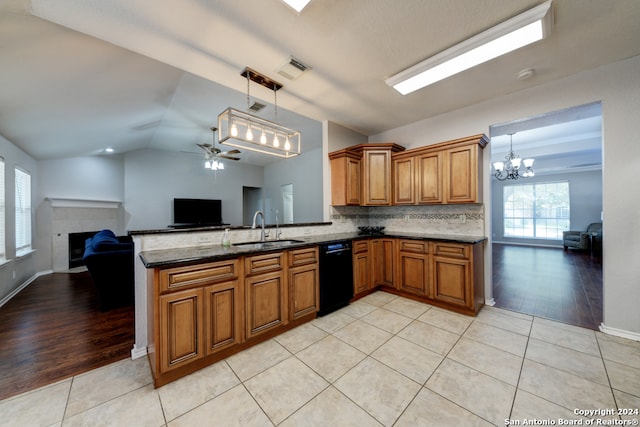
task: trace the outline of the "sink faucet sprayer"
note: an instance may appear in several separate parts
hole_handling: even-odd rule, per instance
[[[256,220],[258,215],[262,216],[261,217],[261,236],[260,240],[264,242],[265,240],[266,242],[265,225],[265,219],[263,211],[257,210],[253,216],[253,220],[252,229],[256,229]]]

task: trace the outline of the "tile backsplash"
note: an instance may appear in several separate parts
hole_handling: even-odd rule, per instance
[[[331,220],[335,225],[353,228],[359,226],[367,225],[374,226],[384,226],[387,231],[396,231],[467,235],[485,235],[484,228],[484,204],[465,204],[463,205],[434,205],[412,206],[374,207],[332,207]]]

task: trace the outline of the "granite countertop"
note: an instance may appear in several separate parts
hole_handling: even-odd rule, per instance
[[[442,234],[386,232],[382,235],[364,235],[355,232],[301,237],[292,237],[298,241],[276,246],[273,241],[268,241],[266,245],[246,245],[226,247],[219,245],[166,249],[140,252],[140,258],[146,268],[158,268],[171,267],[236,258],[240,256],[307,247],[325,243],[330,243],[345,240],[355,240],[382,237],[441,241],[472,244],[480,243],[488,239],[483,236],[451,235]]]

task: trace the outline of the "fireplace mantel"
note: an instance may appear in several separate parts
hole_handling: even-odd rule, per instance
[[[45,199],[50,202],[52,207],[57,208],[95,208],[116,209],[120,207],[121,203],[120,201],[98,200],[81,199],[61,198],[57,198],[49,197]]]

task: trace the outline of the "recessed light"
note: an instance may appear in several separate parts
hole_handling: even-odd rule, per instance
[[[427,59],[387,79],[385,83],[404,95],[412,92],[500,56],[545,38],[550,32],[552,23],[551,0],[542,4],[497,25]]]
[[[115,150],[113,148],[109,147],[104,150],[107,153],[113,153]]]

